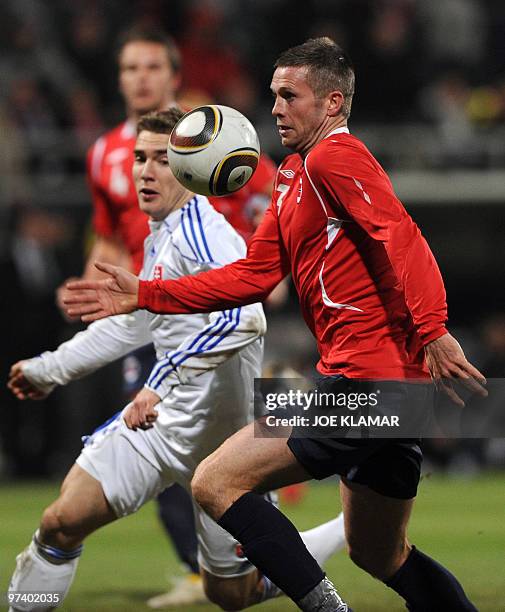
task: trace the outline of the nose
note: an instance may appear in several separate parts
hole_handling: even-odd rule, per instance
[[[276,96],[274,104],[272,110],[272,115],[275,117],[281,116],[283,113],[283,100],[280,96]]]
[[[149,75],[149,71],[147,67],[143,66],[140,66],[137,72],[137,77],[139,81],[143,84],[145,82]]]
[[[142,166],[141,174],[141,178],[145,180],[154,180],[154,170],[153,161],[148,158],[148,160],[147,158]]]

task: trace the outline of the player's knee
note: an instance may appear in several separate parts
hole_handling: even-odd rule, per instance
[[[220,517],[220,510],[218,501],[220,498],[220,491],[221,487],[218,475],[208,464],[205,459],[197,468],[194,474],[191,484],[192,495],[197,502],[212,518],[216,519]]]
[[[356,565],[374,577],[383,581],[391,577],[401,565],[402,561],[402,553],[403,547],[400,545],[390,545],[382,543],[375,545],[372,543],[356,543],[351,541],[348,545],[349,556]]]
[[[75,514],[72,509],[68,508],[58,500],[47,508],[43,513],[40,528],[40,537],[46,543],[54,546],[66,548],[70,545],[78,545],[83,537],[81,526],[79,521],[75,519]]]

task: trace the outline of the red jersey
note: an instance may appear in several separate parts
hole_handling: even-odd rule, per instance
[[[144,238],[149,234],[148,216],[139,209],[137,196],[132,176],[132,169],[134,158],[133,153],[136,137],[134,122],[126,121],[99,138],[89,151],[87,161],[87,171],[93,202],[93,226],[97,235],[108,238],[119,237],[132,258],[134,270],[137,274],[142,267]]]
[[[250,244],[247,257],[222,268],[174,281],[140,282],[139,306],[155,312],[176,313],[217,310],[264,299],[283,276],[291,271],[300,299],[303,315],[317,342],[320,355],[318,370],[324,374],[343,374],[351,378],[425,378],[429,376],[424,360],[423,345],[444,335],[447,312],[444,286],[437,264],[418,228],[395,195],[386,173],[362,143],[341,127],[319,142],[303,161],[299,155],[288,156],[278,171],[272,203]]]
[[[135,126],[132,122],[126,121],[99,138],[89,151],[87,159],[87,173],[93,200],[93,226],[96,234],[108,238],[118,236],[131,256],[135,273],[139,272],[142,266],[144,241],[149,232],[148,216],[140,210],[132,176],[133,154],[136,138]],[[247,241],[256,228],[255,218],[264,211],[263,197],[270,193],[276,170],[274,163],[266,156],[262,155],[256,171],[250,181],[236,193],[222,198],[208,198],[215,207]]]

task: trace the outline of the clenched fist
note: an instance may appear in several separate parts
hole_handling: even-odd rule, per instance
[[[123,418],[128,428],[136,432],[137,428],[145,430],[152,428],[154,421],[157,419],[158,413],[154,407],[162,400],[156,393],[149,389],[144,387],[137,395],[125,412]]]

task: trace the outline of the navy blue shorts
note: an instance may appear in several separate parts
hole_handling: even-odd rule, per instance
[[[332,475],[337,474],[349,481],[364,485],[378,493],[389,497],[401,499],[410,499],[416,496],[421,473],[422,455],[419,438],[398,439],[394,438],[378,439],[367,439],[296,436],[292,434],[287,443],[289,447],[301,465],[316,479],[320,480]],[[348,388],[355,383],[342,377],[322,377],[317,384],[317,389],[322,392],[336,390],[344,381]],[[430,401],[430,396],[421,390],[417,395],[420,402]],[[358,389],[361,381],[356,381]]]

